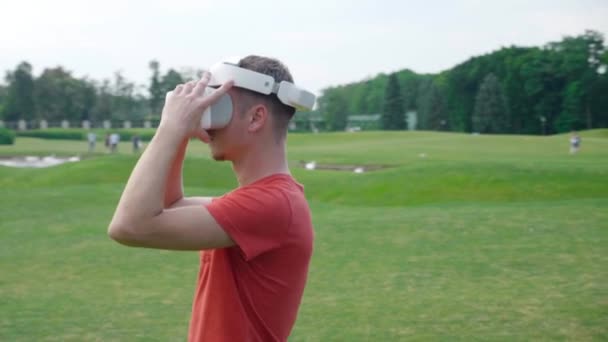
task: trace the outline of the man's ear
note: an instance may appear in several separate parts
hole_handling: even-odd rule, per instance
[[[252,106],[251,113],[249,117],[250,123],[249,121],[248,130],[250,132],[254,132],[258,131],[262,129],[268,119],[269,112],[266,106],[260,104],[253,107]]]

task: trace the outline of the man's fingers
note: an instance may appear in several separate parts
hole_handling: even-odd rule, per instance
[[[182,84],[178,84],[174,90],[173,93],[175,95],[179,95],[181,94],[184,87],[184,85]]]
[[[207,131],[202,129],[198,129],[200,130],[197,130],[196,135],[198,139],[205,143],[209,143],[211,139]]]
[[[182,92],[185,95],[187,95],[191,93],[193,88],[194,88],[197,82],[193,81],[188,81],[184,86]]]
[[[210,105],[216,102],[222,96],[229,91],[234,84],[235,83],[231,80],[222,85],[221,87],[213,91],[209,96],[205,97],[201,103],[201,107],[205,107]]]
[[[210,73],[208,72],[204,72],[204,73],[199,81],[197,82],[195,87],[192,92],[192,96],[204,96],[205,94],[205,90],[210,80]]]

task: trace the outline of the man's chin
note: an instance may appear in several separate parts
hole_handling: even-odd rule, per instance
[[[221,153],[212,153],[212,158],[216,161],[225,161],[225,155]]]

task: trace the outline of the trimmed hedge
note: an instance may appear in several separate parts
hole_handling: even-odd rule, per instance
[[[82,130],[74,129],[75,130],[61,129],[48,129],[44,130],[34,130],[18,131],[16,136],[26,137],[30,137],[43,139],[64,140],[83,140],[86,136]]]
[[[70,140],[86,140],[89,130],[76,128],[72,129],[51,128],[51,129],[19,131],[18,130],[17,136],[38,138],[43,139]],[[142,141],[150,141],[156,131],[153,129],[113,129],[108,130],[102,129],[94,129],[92,130],[97,136],[97,141],[104,141],[106,134],[117,133],[120,135],[121,141],[129,141],[135,134],[139,135]]]
[[[15,138],[15,133],[12,131],[8,129],[4,128],[0,128],[0,145],[10,145],[14,144]]]

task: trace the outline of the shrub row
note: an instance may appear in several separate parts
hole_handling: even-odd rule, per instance
[[[12,131],[8,129],[4,128],[0,128],[0,145],[10,145],[14,144],[15,137],[15,133]]]
[[[70,140],[86,140],[89,130],[83,129],[69,129],[53,128],[51,129],[19,131],[18,130],[17,136],[38,138],[43,139]],[[90,130],[95,133],[98,141],[104,141],[106,134],[117,133],[120,135],[121,141],[129,141],[135,134],[139,135],[142,141],[149,141],[153,136],[155,131],[152,129],[116,129],[112,130],[98,129]]]

